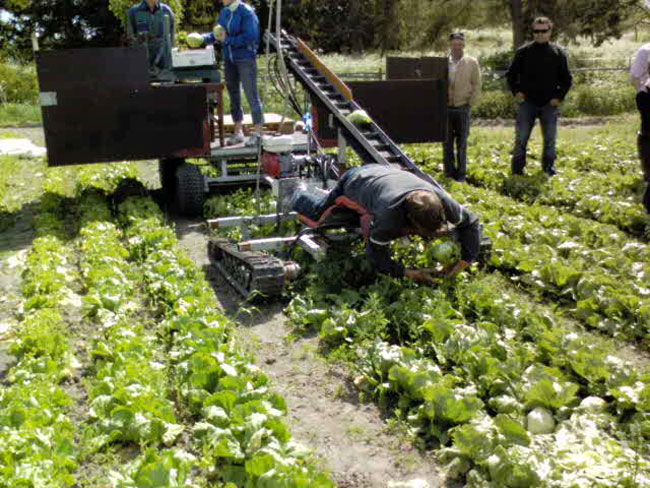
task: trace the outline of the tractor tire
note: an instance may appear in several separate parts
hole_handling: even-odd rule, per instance
[[[190,217],[194,217],[201,216],[206,196],[204,177],[198,166],[192,164],[182,163],[176,170],[175,176],[176,188],[176,209],[181,214]]]
[[[184,159],[180,158],[168,158],[159,160],[159,174],[161,186],[162,200],[170,204],[175,201],[176,187],[176,171],[179,166],[184,163]]]

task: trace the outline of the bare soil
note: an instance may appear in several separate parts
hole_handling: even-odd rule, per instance
[[[360,403],[349,372],[344,367],[327,363],[317,352],[318,338],[303,338],[293,341],[286,340],[291,330],[280,303],[260,305],[250,313],[242,312],[242,307],[252,310],[210,266],[207,251],[207,239],[201,222],[177,218],[175,223],[181,244],[197,264],[205,268],[223,309],[239,322],[238,334],[240,341],[254,353],[258,366],[272,379],[275,390],[285,398],[289,412],[288,418],[293,436],[299,442],[312,450],[322,461],[323,467],[329,470],[340,487],[386,487],[389,481],[425,480],[430,487],[446,486],[432,457],[414,450],[404,436],[391,430],[376,405]]]

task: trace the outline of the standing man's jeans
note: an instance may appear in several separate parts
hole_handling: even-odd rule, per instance
[[[643,91],[638,91],[636,98],[636,103],[641,119],[641,129],[637,136],[637,142],[638,152],[644,177],[646,184],[646,188],[642,198],[642,202],[648,213],[650,213],[650,93]]]
[[[443,165],[445,175],[453,178],[458,181],[462,181],[466,178],[467,158],[467,141],[470,129],[471,111],[469,104],[455,107],[453,106],[448,107],[448,123],[446,139],[443,145]],[[454,145],[456,145],[456,158],[454,155]]]
[[[511,169],[513,174],[523,174],[523,169],[526,164],[526,149],[536,118],[539,118],[543,137],[543,145],[542,167],[545,172],[550,173],[555,171],[554,164],[556,157],[556,140],[557,128],[558,108],[548,103],[541,108],[529,102],[525,101],[520,104],[519,112],[516,121],[515,147],[513,152]]]
[[[262,105],[259,95],[257,85],[257,64],[255,58],[232,61],[224,58],[224,67],[227,89],[230,97],[231,113],[234,122],[240,122],[243,120],[244,112],[242,107],[240,85],[242,85],[247,99],[251,109],[253,124],[264,124]]]

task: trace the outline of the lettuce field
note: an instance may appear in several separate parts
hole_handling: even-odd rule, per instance
[[[468,181],[460,184],[443,178],[440,145],[406,145],[403,149],[479,217],[494,246],[488,263],[431,287],[373,274],[361,244],[331,250],[326,261],[317,263],[296,252],[304,272],[282,297],[283,318],[274,325],[285,344],[310,342],[314,348],[309,360],[337,370],[328,383],[353,418],[365,404],[375,409],[378,423],[391,427],[381,433],[384,442],[395,446],[395,457],[411,452],[436,475],[413,474],[420,484],[342,475],[328,456],[345,447],[334,442],[325,452],[311,442],[333,413],[324,411],[313,426],[314,437],[295,434],[301,415],[319,411],[318,400],[298,409],[290,385],[276,382],[279,361],[290,370],[297,356],[269,357],[258,342],[247,346],[252,332],[243,317],[266,321],[277,304],[241,302],[227,308],[220,305],[223,288],[182,244],[175,216],[165,213],[150,195],[124,197],[118,192],[123,180],[136,179],[155,189],[155,161],[49,169],[41,158],[0,157],[0,487],[194,487],[465,486],[474,488],[575,487],[650,487],[650,220],[639,201],[644,187],[635,148],[636,119],[629,117],[587,127],[559,127],[559,175],[550,179],[540,172],[541,143],[536,133],[529,148],[528,176],[509,176],[512,127],[471,128]],[[205,218],[274,210],[270,194],[243,191],[210,197],[204,208]],[[394,243],[395,255],[411,266],[433,267],[449,257],[448,243],[413,240]],[[360,473],[371,466],[361,445],[373,442],[347,427],[352,447],[345,448]],[[246,235],[263,236],[278,230],[268,227],[244,229]],[[332,403],[324,394],[321,407]],[[242,229],[229,233],[239,239]]]

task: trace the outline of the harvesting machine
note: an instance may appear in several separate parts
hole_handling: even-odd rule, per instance
[[[297,264],[278,258],[273,252],[297,244],[319,260],[329,242],[359,236],[359,219],[352,209],[331,211],[323,222],[313,222],[290,211],[287,203],[299,181],[319,192],[332,187],[346,167],[346,147],[353,149],[364,164],[392,165],[413,173],[436,186],[440,185],[412,161],[395,142],[441,142],[446,131],[447,58],[387,58],[386,80],[343,83],[304,42],[279,30],[265,33],[265,41],[278,54],[269,60],[269,77],[299,115],[310,119],[302,130],[264,137],[255,145],[224,145],[223,104],[218,62],[209,48],[173,57],[172,76],[151,80],[147,66],[146,49],[140,46],[63,50],[37,53],[36,59],[49,166],[145,159],[158,159],[163,193],[180,214],[199,215],[208,192],[259,184],[270,187],[278,201],[276,214],[218,218],[206,222],[211,229],[255,223],[264,224],[299,218],[306,228],[296,236],[255,239],[237,243],[223,238],[211,238],[207,249],[213,264],[242,296],[257,292],[271,296],[281,293],[286,281],[298,273]],[[348,115],[363,107],[372,117],[363,124],[350,122]],[[214,168],[209,177],[200,168],[199,161]],[[305,95],[305,104],[301,104],[296,88],[299,83]],[[326,147],[337,147],[338,151],[326,152]]]

